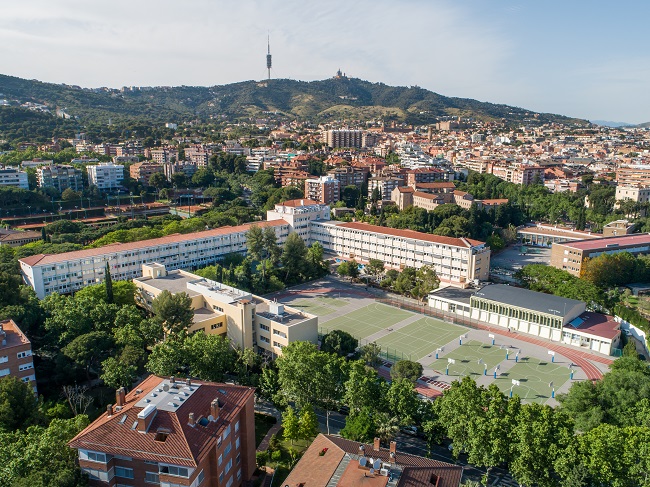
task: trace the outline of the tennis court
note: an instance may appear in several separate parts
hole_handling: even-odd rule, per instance
[[[408,318],[413,315],[412,313],[379,303],[374,303],[327,322],[320,328],[323,334],[335,329],[345,331],[358,338],[365,338],[371,335],[387,328]]]
[[[430,354],[440,347],[464,334],[467,330],[454,324],[446,323],[436,319],[428,317],[424,317],[377,340],[376,343],[381,346],[383,351],[395,350],[397,357],[401,354],[408,356],[410,355],[410,360],[416,361]]]
[[[306,299],[301,299],[287,304],[292,307],[299,309],[305,312],[319,316],[326,316],[336,311],[340,308],[350,303],[344,299],[333,298],[321,296],[322,297],[314,297]]]
[[[509,394],[511,387],[513,387],[513,393],[519,396],[524,402],[531,402],[544,403],[551,398],[552,389],[549,385],[552,381],[556,391],[562,387],[570,378],[570,372],[566,364],[559,364],[530,357],[522,359],[509,370],[498,376],[494,382],[502,392]],[[512,379],[519,381],[520,385],[512,385]]]
[[[439,359],[435,361],[427,367],[442,374],[446,373],[448,367],[450,377],[475,376],[485,375],[485,366],[487,365],[488,374],[493,373],[496,366],[505,360],[505,351],[498,346],[489,345],[475,340],[471,340],[450,352],[441,354]],[[453,359],[455,363],[449,363],[449,359]],[[514,355],[509,358],[514,361]]]

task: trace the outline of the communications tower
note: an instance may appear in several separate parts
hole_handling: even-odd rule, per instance
[[[271,76],[272,60],[272,56],[270,52],[270,35],[267,39],[268,50],[267,52],[266,61],[268,73],[268,80],[270,80]]]

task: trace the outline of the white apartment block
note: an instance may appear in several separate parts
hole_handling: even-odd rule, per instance
[[[318,178],[310,178],[305,180],[305,196],[310,199],[325,204],[335,203],[339,201],[341,189],[339,180],[334,177],[329,175],[325,175]]]
[[[112,280],[130,280],[142,276],[142,264],[155,262],[165,265],[167,269],[188,269],[204,267],[219,261],[225,254],[246,252],[246,235],[253,223],[232,227],[227,227],[181,235],[172,235],[159,238],[50,255],[38,254],[20,260],[21,270],[25,281],[33,288],[40,299],[54,292],[63,293],[74,292],[86,286],[103,282],[106,262],[109,262]],[[272,226],[276,231],[279,243],[284,243],[289,232],[289,225],[283,221],[275,222],[258,222],[259,226]]]
[[[124,166],[122,165],[110,163],[99,163],[101,164],[87,166],[89,184],[94,185],[101,191],[110,191],[120,189],[124,176]]]
[[[620,201],[627,200],[631,200],[637,203],[646,203],[650,202],[650,187],[644,186],[622,185],[616,187],[615,197],[616,201],[615,207],[618,208],[620,205]]]
[[[267,221],[180,235],[172,235],[160,238],[51,255],[37,255],[20,259],[21,270],[26,282],[32,286],[40,299],[53,292],[68,293],[76,291],[87,285],[103,282],[106,262],[110,264],[112,280],[133,279],[142,276],[142,264],[155,262],[164,265],[168,270],[198,268],[213,264],[229,253],[246,253],[246,234],[253,225],[274,228],[279,244],[284,243],[290,232],[294,231],[303,238],[308,245],[318,241],[329,253],[362,263],[375,259],[383,260],[388,268],[402,269],[408,266],[418,268],[428,265],[433,267],[442,281],[454,286],[465,287],[477,280],[485,280],[489,276],[490,250],[485,243],[469,239],[444,237],[407,230],[401,230],[359,223],[330,222],[330,207],[312,200],[292,200],[277,205],[267,213]]]
[[[25,189],[29,189],[28,178],[27,173],[19,170],[15,168],[4,166],[0,166],[0,186],[11,186],[20,188]]]

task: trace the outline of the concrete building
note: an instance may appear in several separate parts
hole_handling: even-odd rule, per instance
[[[650,186],[642,187],[644,186],[628,186],[630,185],[623,186],[619,185],[616,187],[615,200],[616,200],[614,208],[620,208],[622,201],[632,201],[639,204],[645,204],[650,203]],[[646,208],[641,207],[640,212],[641,216],[645,216],[647,212]]]
[[[396,187],[405,186],[405,181],[401,179],[388,177],[373,177],[368,179],[368,192],[367,196],[369,200],[371,199],[374,191],[377,188],[379,192],[379,199],[385,201],[390,201],[392,192]]]
[[[208,166],[209,159],[212,155],[212,151],[199,147],[189,147],[185,149],[185,158],[193,164],[199,168]]]
[[[418,169],[414,169],[407,172],[406,184],[410,186],[414,186],[419,183],[433,183],[439,181],[448,181],[454,178],[454,173],[437,168],[420,168]]]
[[[31,342],[24,334],[13,320],[8,320],[0,321],[0,378],[6,376],[13,376],[18,378],[24,382],[29,382],[32,386],[35,393],[37,392],[36,381],[32,353]]]
[[[282,484],[287,486],[318,487],[459,487],[463,471],[463,467],[398,451],[396,442],[391,442],[388,449],[381,447],[379,438],[375,438],[373,445],[360,443],[335,436],[319,434]]]
[[[600,238],[604,235],[598,234],[592,234],[591,232],[576,230],[572,228],[547,225],[540,223],[518,227],[516,235],[518,240],[525,244],[540,246],[550,246],[554,243]]]
[[[429,294],[429,306],[442,312],[458,315],[492,325],[570,345],[588,349],[610,356],[615,348],[620,348],[620,325],[610,316],[592,312],[586,312],[586,303],[580,301],[532,291],[512,286],[492,284],[485,286],[478,290],[442,288]]]
[[[83,186],[82,171],[70,165],[53,165],[41,166],[36,168],[37,178],[37,183],[39,188],[53,188],[62,193],[65,189],[69,188],[75,191],[83,191]]]
[[[345,188],[347,186],[353,185],[360,189],[367,180],[369,173],[369,167],[341,166],[328,171],[327,175],[336,179],[339,181],[341,189]]]
[[[325,134],[325,143],[331,148],[345,148],[352,147],[361,148],[363,144],[363,132],[360,130],[328,130]]]
[[[173,162],[178,162],[179,158],[178,150],[169,148],[160,148],[158,149],[151,149],[150,152],[151,159],[158,164],[163,164]]]
[[[167,269],[189,269],[207,266],[219,261],[226,253],[246,253],[246,234],[254,224],[246,224],[234,227],[222,227],[217,229],[180,235],[179,234],[136,242],[109,245],[102,247],[49,255],[40,254],[20,259],[21,270],[25,281],[33,288],[40,299],[54,292],[63,293],[74,292],[88,285],[103,282],[106,262],[109,263],[113,280],[129,280],[142,276],[142,264],[156,262],[165,265]],[[263,227],[270,226],[275,229],[280,245],[284,242],[289,232],[289,226],[283,219],[273,222],[259,222],[255,224]]]
[[[38,231],[5,230],[0,228],[0,246],[5,245],[12,247],[18,247],[42,239],[42,233]]]
[[[283,348],[294,341],[309,341],[316,344],[318,340],[318,317],[215,281],[209,280],[182,270],[167,271],[163,264],[143,264],[142,277],[132,280],[145,300],[139,304],[149,308],[156,297],[165,290],[173,294],[184,292],[191,298],[194,311],[194,324],[188,331],[192,333],[199,331],[209,334],[225,335],[236,348],[250,348],[274,358],[280,355]]]
[[[7,166],[0,166],[0,187],[10,186],[28,190],[29,188],[28,177],[27,173],[16,168],[11,167]]]
[[[99,163],[101,164],[87,166],[89,184],[94,185],[101,191],[113,191],[121,188],[121,185],[124,178],[124,166],[122,165],[110,163]]]
[[[309,246],[316,241],[312,232],[312,223],[319,221],[330,221],[330,209],[328,205],[322,204],[316,201],[307,199],[301,199],[299,200],[290,200],[280,204],[276,204],[274,209],[267,211],[267,221],[273,223],[283,222],[287,224],[290,230],[298,233]]]
[[[636,228],[636,224],[631,222],[627,220],[616,220],[604,225],[603,230],[603,237],[617,236],[626,235],[632,234]]]
[[[437,194],[432,194],[419,191],[415,191],[413,194],[413,206],[417,207],[422,208],[428,211],[433,211],[438,206],[442,204],[448,203],[450,201],[446,201],[445,195]]]
[[[401,187],[396,187],[391,193],[391,201],[393,201],[400,211],[413,205],[413,196],[415,191],[412,187],[408,186],[403,186]]]
[[[146,161],[132,164],[129,168],[130,177],[135,180],[149,187],[149,181],[152,175],[158,173],[164,173],[164,165]]]
[[[124,388],[116,390],[116,404],[109,405],[103,414],[69,442],[69,446],[77,450],[81,470],[89,476],[91,486],[143,486],[158,485],[162,487],[241,486],[250,480],[256,467],[255,454],[254,388],[233,385],[191,380],[183,381],[151,375],[127,394]]]
[[[340,200],[341,187],[339,180],[331,176],[328,175],[317,178],[310,178],[305,180],[305,196],[310,199],[325,204],[335,203]]]
[[[528,185],[538,181],[543,184],[544,180],[544,175],[545,167],[534,165],[525,165],[523,164],[518,166],[510,166],[494,165],[492,168],[492,174],[506,181],[521,185]]]
[[[616,171],[616,180],[619,186],[626,187],[640,186],[645,187],[650,186],[650,165],[621,165]]]
[[[173,163],[167,163],[163,164],[164,173],[167,179],[170,181],[172,180],[172,176],[177,173],[181,173],[185,174],[190,179],[197,170],[197,166],[193,163],[184,161],[185,162]]]
[[[570,273],[579,277],[581,275],[582,267],[586,259],[596,257],[602,254],[613,254],[627,252],[637,255],[650,253],[650,234],[632,234],[627,235],[575,241],[562,243],[555,243],[552,245],[551,258],[551,265],[556,268],[568,271]]]

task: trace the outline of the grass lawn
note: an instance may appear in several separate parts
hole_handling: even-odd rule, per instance
[[[260,445],[261,442],[264,438],[269,430],[277,421],[274,417],[266,414],[255,413],[255,441],[256,447]]]
[[[266,465],[275,469],[275,475],[272,487],[282,486],[284,481],[290,473],[292,466],[290,467],[292,459],[291,451],[293,451],[295,456],[294,458],[296,462],[313,441],[313,438],[306,440],[294,440],[293,445],[290,440],[285,440],[283,436],[283,429],[281,429],[277,436],[280,444],[281,457],[280,461],[272,460],[270,454],[266,464]]]
[[[390,355],[410,357],[410,360],[416,361],[430,354],[440,347],[464,334],[467,330],[464,328],[429,317],[424,317],[377,340],[376,343],[382,347],[382,350],[386,352]]]
[[[365,338],[400,322],[410,317],[413,313],[379,303],[374,303],[339,317],[326,323],[321,328],[321,332],[326,333],[335,329],[345,331],[358,338]]]

